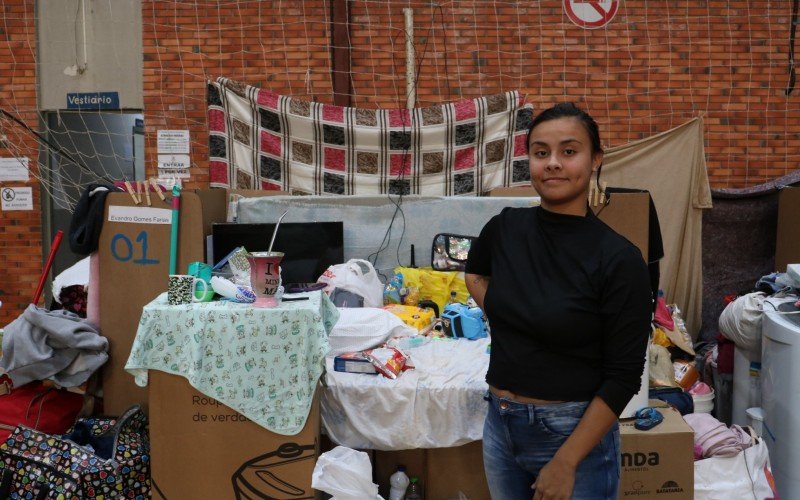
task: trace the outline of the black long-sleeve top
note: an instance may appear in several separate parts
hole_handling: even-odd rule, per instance
[[[651,291],[647,266],[638,248],[603,223],[589,210],[585,217],[559,214],[536,208],[506,208],[486,224],[470,250],[466,272],[491,277],[484,300],[484,309],[491,325],[492,345],[487,381],[490,385],[522,396],[555,401],[588,401],[598,395],[618,416],[639,389],[651,319]]]

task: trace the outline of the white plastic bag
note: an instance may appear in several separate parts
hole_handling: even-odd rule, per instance
[[[739,348],[753,352],[760,352],[761,346],[761,328],[763,312],[763,305],[766,295],[760,291],[741,296],[728,304],[721,314],[719,320],[719,329],[724,336],[735,343]]]
[[[337,446],[336,448],[319,456],[312,475],[312,488],[334,495],[331,500],[365,500],[370,499],[383,500],[378,493],[378,486],[372,482],[372,468],[369,457],[366,453],[342,446]]]
[[[696,461],[694,465],[695,477],[694,496],[695,500],[726,500],[742,498],[768,499],[778,497],[769,484],[773,482],[767,446],[763,439],[756,444],[733,457],[714,457]]]
[[[373,348],[382,344],[392,337],[409,337],[417,334],[417,330],[404,323],[399,317],[384,309],[372,308],[341,308],[339,318],[329,335],[329,343],[330,347],[329,356],[335,356],[347,352],[355,352]]]
[[[60,296],[62,289],[74,285],[81,285],[85,287],[88,286],[90,270],[89,257],[86,257],[72,266],[63,271],[53,280],[52,287],[52,294],[53,298],[56,302],[61,303]]]
[[[383,286],[374,268],[370,262],[362,259],[351,259],[345,263],[329,266],[317,281],[327,284],[325,290],[329,295],[337,287],[364,297],[364,307],[383,307]]]

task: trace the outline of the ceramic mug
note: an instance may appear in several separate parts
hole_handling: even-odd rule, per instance
[[[190,275],[175,275],[169,275],[169,279],[167,291],[168,304],[172,305],[189,304],[202,301],[202,297],[205,296],[208,290],[208,284],[203,280]],[[196,298],[194,291],[196,287],[202,291],[201,295],[201,299]]]

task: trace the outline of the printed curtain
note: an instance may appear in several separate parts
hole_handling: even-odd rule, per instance
[[[210,160],[210,186],[223,188],[280,190],[296,194],[358,195],[415,194],[439,196],[476,195],[502,186],[528,186],[530,180],[525,136],[532,120],[532,107],[525,103],[517,91],[423,108],[407,109],[366,109],[342,107],[292,98],[223,78],[216,81],[208,83],[208,108]]]

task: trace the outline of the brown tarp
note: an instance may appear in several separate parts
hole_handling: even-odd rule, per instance
[[[661,275],[660,288],[664,290],[667,302],[678,304],[691,336],[696,337],[701,325],[702,311],[702,210],[712,208],[712,201],[705,161],[702,118],[695,118],[677,127],[654,136],[620,146],[607,149],[602,169],[601,182],[606,181],[609,186],[644,189],[651,193],[659,217],[665,255],[661,262]]]

